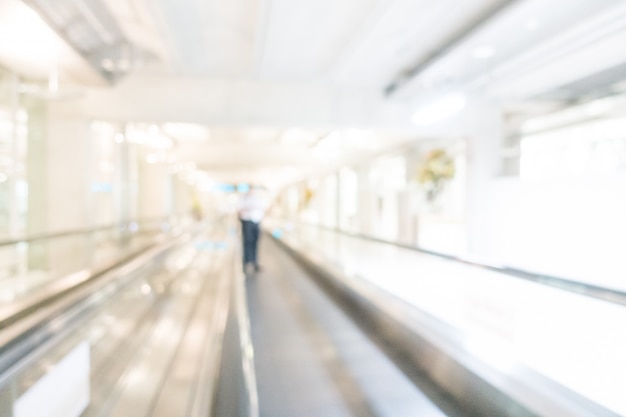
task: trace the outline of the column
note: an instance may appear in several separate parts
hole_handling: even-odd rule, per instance
[[[47,204],[38,206],[30,206],[32,211],[40,209],[47,211],[46,221],[48,232],[72,230],[87,228],[91,226],[88,207],[89,195],[89,169],[90,131],[89,120],[80,113],[80,109],[75,107],[74,103],[51,102],[48,106],[46,133],[47,133],[45,155],[45,161],[46,182],[39,190],[32,190],[33,185],[29,183],[31,194],[39,195]]]
[[[150,220],[164,218],[170,214],[167,208],[171,205],[168,203],[169,173],[169,169],[167,164],[162,162],[151,163],[146,160],[147,152],[141,150],[138,153],[139,160],[138,161],[138,218],[141,220]],[[183,193],[188,190],[181,190]]]
[[[499,173],[501,160],[500,154],[503,132],[503,121],[501,109],[492,104],[483,102],[474,104],[468,112],[473,122],[469,129],[467,175],[467,219],[469,252],[474,256],[486,258],[489,254],[488,211],[490,206],[492,182]]]

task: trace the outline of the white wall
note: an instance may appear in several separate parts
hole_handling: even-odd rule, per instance
[[[48,103],[47,122],[47,139],[46,160],[47,195],[45,207],[31,207],[30,210],[47,210],[47,230],[51,232],[85,228],[89,226],[88,200],[89,186],[88,173],[90,129],[88,120],[78,113],[71,103]]]
[[[576,179],[541,181],[524,181],[516,178],[500,179],[493,182],[489,210],[483,218],[489,225],[485,232],[489,239],[489,256],[496,261],[522,268],[626,290],[626,171],[615,174]]]
[[[153,219],[164,218],[170,214],[171,205],[169,199],[172,197],[170,187],[170,180],[168,166],[163,163],[159,163],[151,164],[145,161],[143,154],[139,162],[138,205],[138,219]],[[186,198],[182,194],[179,198]]]

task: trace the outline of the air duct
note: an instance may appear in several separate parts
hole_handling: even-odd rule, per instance
[[[40,14],[43,19],[105,79],[112,83],[117,81],[130,71],[136,63],[150,58],[150,54],[137,48],[129,42],[109,10],[101,0],[22,0],[34,10]]]

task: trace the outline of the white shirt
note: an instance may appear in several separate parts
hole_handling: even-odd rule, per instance
[[[254,222],[255,223],[259,223],[263,219],[266,209],[266,204],[255,192],[251,192],[244,195],[240,200],[238,210],[240,219]]]

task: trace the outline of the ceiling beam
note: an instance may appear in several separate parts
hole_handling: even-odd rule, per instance
[[[133,62],[139,52],[126,38],[115,18],[102,0],[92,0],[88,2],[84,0],[58,0],[54,2],[43,0],[23,0],[23,2],[39,15],[53,30],[105,80],[111,83],[115,82],[128,73]],[[58,13],[60,9],[65,13]],[[73,29],[78,26],[78,30]]]
[[[250,76],[253,78],[258,78],[262,72],[265,60],[267,42],[268,30],[270,22],[272,10],[272,0],[259,0],[259,5],[255,43],[253,62],[251,68]]]
[[[411,67],[403,71],[385,88],[384,92],[387,97],[391,96],[417,76],[437,60],[449,53],[468,37],[506,9],[520,0],[501,0],[492,7],[486,10],[474,18],[458,31],[452,34],[452,36],[438,48],[429,54],[423,59]]]

